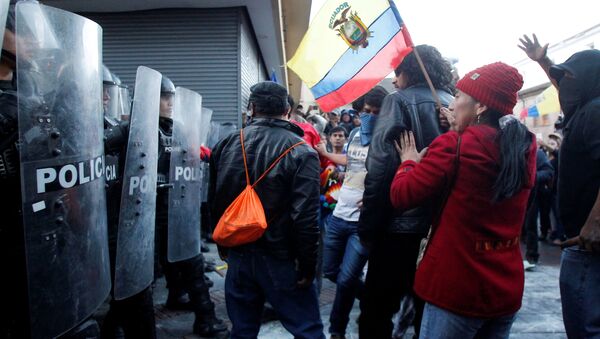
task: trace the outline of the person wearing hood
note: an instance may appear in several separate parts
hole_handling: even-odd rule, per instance
[[[434,202],[435,213],[424,254],[416,272],[414,291],[426,303],[420,331],[421,338],[436,339],[508,338],[512,324],[521,305],[524,288],[524,271],[519,239],[530,193],[535,184],[536,158],[536,137],[512,115],[523,80],[516,68],[497,62],[476,69],[466,74],[457,84],[458,92],[452,106],[456,117],[455,129],[436,138],[427,149],[418,153],[413,132],[404,132],[396,146],[402,162],[397,170],[391,186],[390,197],[393,207],[401,211],[406,211],[429,202]]]
[[[352,110],[343,110],[342,112],[340,121],[339,126],[343,127],[346,131],[348,135],[354,128],[354,126],[352,122],[352,117],[355,112]]]
[[[392,316],[399,311],[402,297],[412,293],[415,269],[415,262],[418,254],[420,241],[427,233],[431,220],[430,206],[425,205],[410,211],[397,211],[392,208],[389,196],[390,185],[400,162],[394,147],[393,141],[403,130],[412,130],[417,141],[419,151],[426,147],[443,132],[435,100],[418,63],[415,55],[412,51],[404,59],[395,71],[399,80],[399,90],[387,96],[383,102],[376,123],[372,117],[361,113],[361,142],[370,141],[369,153],[366,163],[367,172],[364,184],[364,191],[358,227],[358,232],[361,242],[371,247],[367,276],[365,294],[361,301],[361,313],[359,323],[359,331],[362,338],[388,338],[392,335],[393,327]],[[447,90],[452,82],[451,66],[434,46],[420,45],[416,47],[427,70],[443,106],[448,106],[453,97]],[[418,334],[422,302],[416,300],[415,330]]]
[[[523,49],[531,59],[539,63],[559,90],[559,99],[564,116],[564,129],[559,161],[558,196],[559,214],[568,239],[563,245],[564,249],[561,261],[560,285],[563,316],[567,336],[573,338],[595,337],[600,335],[600,310],[598,306],[600,299],[600,211],[600,51],[595,49],[586,50],[574,54],[561,65],[553,65],[547,54],[547,45],[541,46],[534,34],[534,41],[525,36],[521,41]]]

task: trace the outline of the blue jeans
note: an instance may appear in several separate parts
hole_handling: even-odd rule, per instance
[[[462,316],[426,303],[424,310],[420,333],[420,338],[433,339],[471,339],[475,338],[488,339],[502,339],[509,338],[511,328],[516,315],[515,314],[507,316],[489,319],[484,319]]]
[[[563,318],[567,335],[570,338],[595,338],[600,337],[600,255],[591,253],[580,249],[577,247],[568,248],[563,251],[561,261],[560,284]]]
[[[314,282],[309,288],[298,288],[296,284],[299,278],[293,260],[275,258],[261,250],[253,248],[241,250],[230,250],[228,260],[228,269],[225,284],[225,294],[227,311],[232,324],[231,338],[257,338],[260,329],[262,313],[265,301],[269,302],[273,307],[281,323],[295,338],[318,339],[324,339],[323,326],[321,321],[318,300]]]
[[[324,261],[323,266],[324,276],[337,284],[336,289],[336,293],[330,317],[331,326],[329,330],[331,334],[335,334],[344,335],[349,321],[349,315],[353,306],[354,300],[361,289],[364,285],[361,280],[362,272],[368,258],[368,251],[360,242],[357,232],[358,223],[346,221],[332,215],[329,219],[327,232],[324,243]]]

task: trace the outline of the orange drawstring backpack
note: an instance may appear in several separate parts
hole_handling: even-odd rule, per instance
[[[246,154],[244,143],[243,128],[240,132],[240,136],[247,186],[234,201],[230,204],[221,217],[213,233],[213,239],[218,245],[226,247],[235,247],[255,241],[261,237],[267,228],[267,223],[264,210],[261,201],[254,189],[257,184],[275,167],[278,162],[282,159],[294,148],[306,142],[303,141],[296,143],[281,154],[253,184],[250,184],[250,179],[247,164]]]

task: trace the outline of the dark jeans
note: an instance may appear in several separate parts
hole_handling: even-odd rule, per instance
[[[228,269],[225,284],[225,296],[228,315],[232,323],[231,338],[257,338],[261,324],[261,317],[265,301],[269,302],[273,307],[281,323],[295,338],[318,339],[324,338],[323,327],[320,317],[318,299],[314,283],[308,288],[301,289],[296,286],[299,277],[295,268],[295,261],[276,258],[258,249],[252,248],[241,250],[229,250]]]
[[[354,304],[354,300],[361,289],[364,289],[364,284],[361,280],[362,272],[368,258],[368,251],[360,242],[357,232],[358,222],[351,222],[336,217],[332,215],[329,219],[327,232],[324,243],[324,276],[336,284],[336,293],[330,317],[331,326],[329,332],[332,334],[344,335],[349,321],[349,315]]]
[[[365,292],[360,302],[361,314],[359,320],[359,334],[361,338],[376,339],[388,339],[392,336],[393,325],[392,316],[399,311],[402,297],[407,294],[413,294],[415,306],[415,318],[414,323],[415,331],[418,335],[420,327],[424,304],[422,300],[414,295],[413,289],[417,258],[421,239],[426,235],[419,234],[386,234],[373,243],[369,257],[369,263],[365,286]]]
[[[515,318],[515,314],[490,319],[474,318],[459,315],[427,303],[425,306],[420,334],[420,338],[435,339],[509,339],[510,331]]]
[[[600,255],[581,250],[576,247],[564,249],[561,260],[560,286],[563,316],[566,331],[568,338],[600,338]]]
[[[116,338],[118,327],[122,328],[124,333],[124,338],[132,338],[149,339],[156,338],[155,321],[152,291],[150,286],[141,292],[129,298],[118,300],[113,299],[110,304],[110,308],[102,324],[101,335],[102,338]]]
[[[536,264],[539,258],[538,245],[538,218],[539,206],[537,198],[537,193],[535,188],[531,192],[528,204],[528,207],[525,219],[524,230],[524,236],[526,244],[526,259]]]

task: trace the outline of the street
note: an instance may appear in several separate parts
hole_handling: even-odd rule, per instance
[[[559,288],[559,278],[560,248],[540,241],[540,264],[531,271],[526,272],[525,290],[523,305],[513,326],[510,338],[533,339],[551,339],[566,338],[562,319]],[[199,338],[192,334],[193,312],[174,312],[163,308],[167,296],[164,278],[158,281],[154,293],[158,338],[162,339],[185,338]],[[211,271],[208,276],[216,283],[211,290],[212,298],[216,305],[217,314],[230,325],[225,308],[224,291],[224,278]],[[335,284],[324,279],[322,292],[320,297],[321,313],[327,337],[329,315],[335,294]],[[286,339],[292,337],[281,325],[277,320],[262,325],[259,339]],[[351,314],[348,330],[346,335],[348,339],[358,339],[358,329],[355,321],[360,312],[357,300]],[[209,260],[216,260],[219,267],[222,263],[218,257],[215,245],[210,243],[211,252],[204,255]],[[414,332],[410,329],[405,338],[410,338]]]

